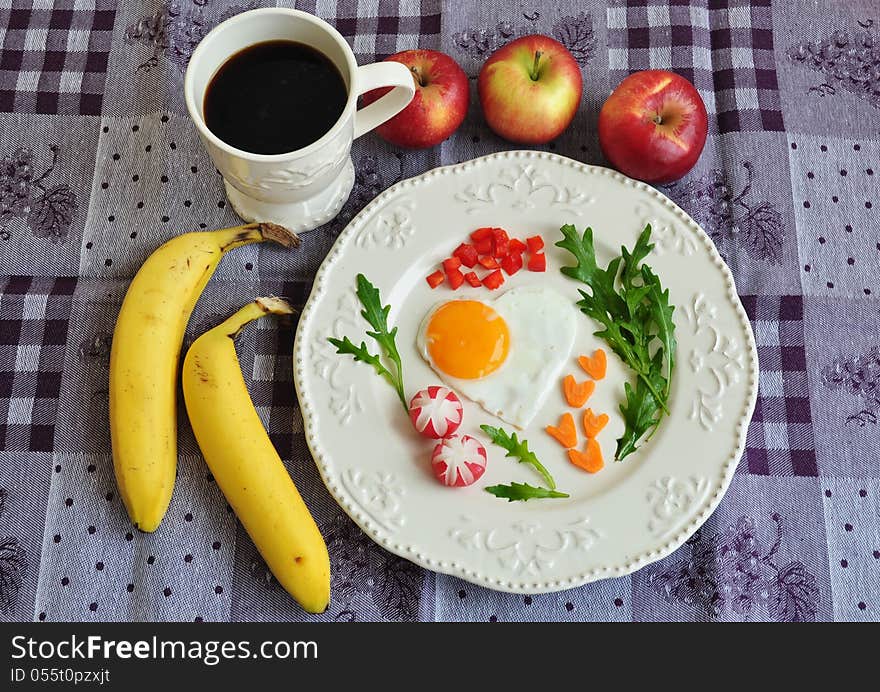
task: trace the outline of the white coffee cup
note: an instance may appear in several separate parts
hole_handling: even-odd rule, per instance
[[[308,13],[287,8],[265,8],[241,13],[223,22],[205,36],[194,51],[185,74],[184,90],[187,109],[210,156],[223,177],[228,199],[239,216],[248,221],[272,221],[299,232],[312,229],[333,219],[348,197],[354,184],[354,170],[350,155],[352,141],[391,118],[408,105],[415,93],[413,76],[404,65],[392,61],[358,66],[349,44],[331,25]],[[306,147],[286,153],[270,155],[250,153],[231,146],[214,135],[206,125],[203,108],[205,93],[214,74],[235,53],[254,44],[271,40],[291,40],[309,45],[327,56],[338,69],[347,87],[348,99],[338,120],[321,138]],[[357,97],[365,92],[382,87],[394,87],[389,93],[363,109],[357,111]]]

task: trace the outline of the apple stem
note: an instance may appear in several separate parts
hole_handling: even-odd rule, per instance
[[[413,66],[409,69],[414,75],[416,80],[420,86],[425,87],[426,83],[422,75],[417,67]]]
[[[538,71],[540,58],[542,57],[542,51],[536,51],[533,66],[531,71],[530,76],[533,81],[537,81],[539,76],[539,72]]]
[[[657,125],[661,125],[663,121],[661,116],[658,112],[657,115],[656,113],[652,119],[652,121]]]

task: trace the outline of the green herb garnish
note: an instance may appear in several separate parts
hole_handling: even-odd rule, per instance
[[[367,331],[366,335],[375,340],[382,350],[386,358],[394,364],[394,373],[383,364],[378,355],[371,354],[363,340],[359,347],[347,337],[340,339],[331,337],[327,340],[337,349],[337,353],[351,355],[358,361],[370,364],[378,374],[387,380],[396,391],[404,409],[408,410],[408,404],[405,397],[403,384],[401,359],[397,348],[395,339],[398,328],[388,329],[387,320],[391,305],[382,306],[379,290],[369,282],[363,274],[358,274],[356,294],[364,308],[360,313],[375,331]]]
[[[557,491],[555,481],[547,469],[529,449],[527,439],[519,440],[516,433],[508,434],[504,429],[482,424],[481,429],[487,434],[493,443],[508,451],[505,457],[517,458],[520,463],[525,463],[534,467],[541,475],[549,487],[537,487],[522,483],[513,482],[507,485],[497,485],[485,487],[485,491],[498,497],[505,498],[510,502],[544,498],[568,498],[568,494]]]
[[[625,383],[625,402],[619,406],[625,422],[624,435],[618,439],[615,459],[620,460],[637,450],[644,436],[652,437],[664,415],[669,413],[668,402],[675,359],[676,343],[672,318],[674,307],[669,304],[669,291],[663,289],[658,276],[643,261],[654,247],[650,242],[651,226],[647,225],[631,251],[621,247],[621,256],[614,258],[604,270],[596,262],[592,229],[587,227],[582,238],[572,224],[560,228],[564,238],[555,245],[572,253],[578,264],[560,269],[564,274],[589,286],[590,293],[579,291],[583,299],[576,304],[582,311],[604,327],[594,334],[603,339],[611,348],[637,375],[636,386]]]
[[[497,497],[506,499],[510,502],[517,501],[526,501],[530,499],[553,498],[569,498],[568,494],[542,487],[537,487],[522,483],[514,482],[508,485],[495,485],[484,488],[484,490]]]
[[[505,457],[518,458],[519,462],[531,465],[540,473],[551,490],[556,488],[555,480],[549,472],[528,447],[528,441],[524,439],[520,441],[515,433],[509,435],[505,430],[487,425],[479,426],[489,437],[493,443],[508,451]]]

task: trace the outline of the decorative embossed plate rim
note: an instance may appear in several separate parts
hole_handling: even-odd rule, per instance
[[[306,439],[326,487],[349,516],[379,545],[428,569],[453,575],[488,588],[519,593],[544,593],[575,587],[598,579],[625,575],[664,557],[680,546],[714,511],[730,483],[743,450],[757,394],[758,358],[751,325],[736,292],[732,274],[703,230],[687,214],[654,188],[605,168],[591,166],[546,152],[510,151],[436,169],[392,186],[367,205],[342,232],[318,271],[311,294],[301,315],[294,345],[294,377]],[[667,216],[658,223],[658,254],[675,252],[696,262],[722,282],[727,323],[743,341],[742,348],[731,356],[720,347],[719,334],[713,328],[714,347],[701,355],[694,346],[691,366],[696,376],[705,356],[716,354],[728,360],[712,372],[724,391],[722,376],[739,392],[736,410],[725,424],[735,441],[729,450],[718,450],[719,467],[689,469],[675,477],[664,474],[659,466],[641,492],[649,512],[640,539],[650,547],[634,551],[626,545],[614,546],[618,554],[586,569],[579,569],[576,555],[557,568],[553,556],[582,549],[586,554],[595,543],[610,537],[608,527],[596,524],[581,510],[556,515],[563,523],[544,529],[530,510],[519,517],[513,504],[509,521],[498,527],[483,528],[464,512],[458,512],[458,526],[447,531],[442,542],[439,536],[399,539],[399,527],[404,525],[402,505],[408,492],[391,473],[373,469],[363,472],[341,467],[328,452],[317,431],[320,422],[331,415],[330,406],[315,407],[317,390],[308,390],[306,367],[314,364],[319,377],[325,354],[314,353],[309,339],[319,304],[328,291],[328,278],[344,257],[347,249],[366,237],[370,223],[388,226],[388,239],[375,241],[389,251],[399,251],[403,243],[392,242],[402,231],[408,237],[417,232],[408,216],[415,207],[407,200],[400,218],[393,217],[401,210],[391,208],[392,222],[380,216],[395,199],[401,201],[406,192],[446,182],[504,163],[518,165],[533,189],[552,188],[554,196],[549,204],[596,203],[594,198],[546,184],[536,188],[532,174],[543,169],[586,177],[582,182],[588,186],[593,176],[615,188],[615,192],[636,199],[635,214],[643,214],[639,207],[644,199]],[[705,329],[697,314],[700,292],[692,300],[677,302],[682,309],[676,323],[678,328],[691,326],[695,340]],[[465,547],[493,551],[498,561],[448,557],[448,540]],[[455,198],[466,205],[488,194],[493,183],[481,177],[481,188]],[[711,433],[713,412],[698,410],[694,399],[695,422]],[[336,325],[351,307],[342,295],[333,316]],[[368,381],[362,370],[349,376],[363,387]],[[325,367],[333,380],[340,375],[331,359]],[[687,353],[679,352],[679,369],[686,368]],[[347,404],[363,412],[363,404],[356,398]],[[347,267],[353,276],[358,270],[370,275],[369,269]],[[388,224],[405,224],[404,230]],[[746,379],[740,384],[738,370]],[[349,397],[353,387],[347,379]],[[521,542],[515,536],[529,536]]]

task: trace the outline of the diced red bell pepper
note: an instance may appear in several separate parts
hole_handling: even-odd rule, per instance
[[[446,271],[446,277],[452,290],[457,290],[464,282],[464,276],[458,268],[451,268]]]
[[[470,238],[476,243],[482,240],[488,239],[491,240],[493,235],[493,227],[483,227],[477,229],[470,234]]]
[[[433,289],[435,288],[443,282],[445,277],[442,271],[438,270],[426,277],[427,284]]]
[[[442,264],[444,271],[448,273],[450,270],[457,269],[461,268],[462,263],[460,259],[456,257],[450,257],[452,258],[445,259]]]
[[[500,266],[497,261],[497,260],[489,256],[483,256],[478,260],[480,265],[487,269],[496,269]]]
[[[504,282],[504,278],[500,270],[495,270],[482,279],[482,284],[490,290],[494,290],[500,287]]]
[[[532,253],[537,253],[544,248],[544,239],[540,236],[534,236],[526,239],[526,243],[529,251]]]
[[[458,258],[464,266],[471,268],[476,265],[478,258],[478,253],[476,249],[472,244],[463,243],[453,252],[453,256]]]
[[[521,254],[526,250],[527,245],[520,240],[516,238],[511,238],[508,245],[509,253],[514,254],[512,253]]]
[[[529,258],[527,266],[529,271],[536,272],[542,272],[546,271],[546,256],[542,253],[535,253]]]
[[[510,253],[501,260],[501,267],[509,276],[513,275],[523,267],[522,254]]]
[[[464,275],[464,279],[473,287],[479,287],[482,285],[479,278],[475,272],[471,271]]]
[[[509,250],[509,237],[506,231],[501,228],[494,228],[492,236],[493,244],[493,253],[494,257],[498,258],[506,256]]]
[[[492,251],[492,241],[491,237],[487,237],[474,242],[475,249],[479,255],[491,255]]]

